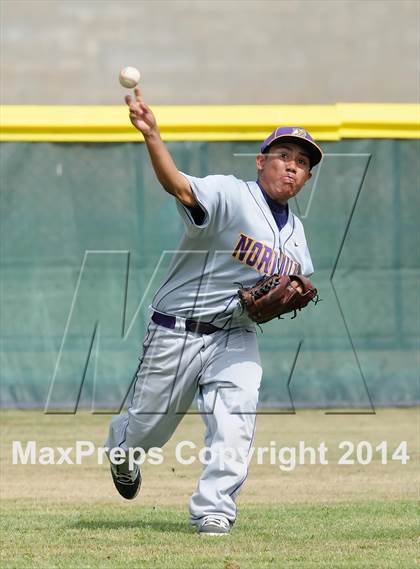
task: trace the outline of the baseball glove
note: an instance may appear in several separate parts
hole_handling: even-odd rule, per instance
[[[310,301],[318,302],[317,290],[313,285],[309,279],[301,275],[286,275],[272,274],[274,275],[262,277],[253,287],[245,288],[241,287],[238,291],[239,298],[243,309],[247,311],[249,317],[259,325],[287,313],[294,312],[293,318],[297,316],[297,311],[307,306]],[[301,288],[302,292],[298,290],[292,284],[293,280]]]

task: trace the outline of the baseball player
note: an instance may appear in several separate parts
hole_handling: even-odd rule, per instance
[[[197,394],[199,410],[205,423],[205,444],[210,454],[190,503],[191,522],[202,535],[227,535],[236,519],[236,498],[247,477],[248,457],[254,434],[257,403],[262,372],[254,324],[238,300],[238,284],[251,287],[263,276],[278,273],[285,275],[311,275],[313,267],[301,222],[291,211],[288,203],[311,177],[311,169],[322,159],[322,152],[309,134],[300,127],[279,127],[264,141],[256,158],[257,181],[245,182],[231,175],[215,175],[199,178],[179,172],[161,137],[154,115],[143,99],[137,87],[133,97],[126,97],[131,122],[143,135],[155,173],[164,190],[175,197],[177,209],[185,224],[185,233],[169,269],[168,275],[154,297],[151,308],[151,318],[143,345],[143,351],[128,412],[112,418],[106,446],[110,449],[118,448],[127,453],[130,448],[141,447],[146,452],[152,447],[160,447],[167,443]],[[118,491],[125,499],[133,499],[141,488],[140,468],[134,464],[131,471],[127,460],[121,464],[111,464],[111,475]],[[234,449],[236,454],[223,461],[225,449]],[[300,288],[299,281],[294,281],[292,286]]]

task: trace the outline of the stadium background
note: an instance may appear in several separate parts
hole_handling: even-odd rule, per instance
[[[43,408],[53,379],[48,408],[73,411],[84,379],[80,403],[97,411],[118,411],[134,371],[152,294],[162,279],[172,251],[183,230],[172,200],[159,189],[140,138],[131,128],[121,103],[124,94],[116,79],[119,68],[129,63],[142,69],[144,95],[162,120],[164,135],[180,169],[202,177],[209,173],[233,173],[245,179],[255,178],[254,155],[262,138],[280,123],[293,122],[310,129],[328,154],[317,176],[294,206],[304,220],[323,302],[291,323],[269,323],[260,339],[265,372],[261,403],[291,409],[295,406],[347,407],[370,410],[377,405],[413,404],[418,401],[419,283],[418,176],[419,172],[418,133],[418,2],[223,2],[125,2],[2,2],[2,217],[1,222],[2,406]],[[357,33],[346,23],[358,21]],[[341,100],[361,105],[333,105]]]

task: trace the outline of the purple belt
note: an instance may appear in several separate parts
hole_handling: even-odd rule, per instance
[[[211,334],[222,329],[213,325],[209,323],[198,321],[191,319],[187,318],[185,321],[185,330],[196,333],[201,334]],[[154,311],[151,318],[153,322],[159,325],[167,328],[174,329],[176,325],[176,317],[174,316],[164,314],[157,311]]]

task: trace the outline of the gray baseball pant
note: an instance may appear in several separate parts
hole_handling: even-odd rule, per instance
[[[232,524],[236,518],[236,507],[235,500],[247,476],[249,451],[253,440],[259,389],[262,373],[255,330],[239,328],[202,335],[185,331],[185,320],[177,317],[175,329],[169,329],[151,322],[143,345],[143,356],[137,374],[132,400],[127,413],[114,417],[111,423],[106,446],[110,448],[121,447],[127,452],[130,447],[142,447],[146,452],[152,447],[161,447],[169,440],[183,416],[188,411],[198,389],[198,406],[205,424],[205,446],[210,449],[211,461],[204,467],[196,490],[190,500],[191,523],[198,524],[205,515],[217,514],[226,516]],[[219,455],[229,448],[237,449],[236,456],[224,462]]]

